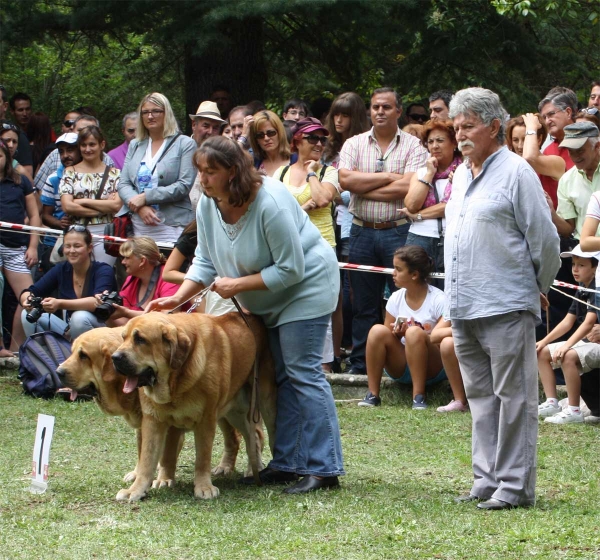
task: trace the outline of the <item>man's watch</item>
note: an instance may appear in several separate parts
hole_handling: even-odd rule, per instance
[[[533,130],[526,130],[526,135],[537,135],[537,131]]]
[[[421,222],[423,221],[423,218],[421,214],[419,212],[416,216],[416,220],[414,221]]]
[[[309,182],[309,179],[312,177],[317,177],[317,174],[314,172],[309,172],[306,177],[306,182]]]

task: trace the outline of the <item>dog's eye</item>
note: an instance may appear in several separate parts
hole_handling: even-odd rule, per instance
[[[79,352],[79,357],[82,361],[83,360],[89,359],[89,357],[86,353],[81,350]]]
[[[135,332],[134,337],[134,342],[137,344],[146,344],[147,341],[141,336],[140,336],[138,332]]]

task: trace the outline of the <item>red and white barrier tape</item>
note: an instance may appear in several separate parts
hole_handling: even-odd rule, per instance
[[[354,270],[371,272],[385,274],[392,274],[394,269],[375,266],[363,265],[359,265],[348,263],[344,263],[340,262],[339,265],[340,269]],[[600,290],[591,289],[556,280],[555,279],[553,286],[563,287],[585,292],[600,293]],[[434,278],[445,278],[445,273],[431,273],[430,276]]]
[[[59,237],[63,235],[63,231],[59,230],[16,224],[0,221],[0,229],[9,229],[22,231],[25,233],[34,234],[51,235]],[[384,274],[392,274],[394,269],[375,266],[351,264],[350,263],[338,262],[340,269],[370,272]],[[553,286],[568,288],[585,292],[600,293],[600,290],[591,289],[555,280]],[[119,243],[124,243],[127,239],[110,236],[92,234],[92,238],[104,240]],[[168,249],[173,249],[173,243],[157,242],[157,247]],[[446,274],[440,273],[431,273],[430,276],[434,278],[444,278]]]
[[[48,235],[53,236],[60,237],[65,233],[61,230],[17,224],[0,221],[0,229],[5,229],[18,230],[30,234]],[[124,243],[127,239],[118,237],[103,235],[92,234],[92,238],[102,240],[118,243]],[[157,246],[164,249],[172,249],[174,245],[173,243],[163,242],[156,242]]]

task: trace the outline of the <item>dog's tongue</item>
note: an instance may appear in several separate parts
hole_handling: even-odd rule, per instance
[[[134,391],[136,388],[138,384],[138,377],[136,376],[128,376],[124,385],[123,390],[124,393],[128,394]]]
[[[73,389],[71,389],[70,396],[70,401],[73,402],[75,401],[78,395],[77,391]]]

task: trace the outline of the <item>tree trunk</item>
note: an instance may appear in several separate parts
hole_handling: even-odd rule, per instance
[[[233,98],[233,106],[245,104],[252,100],[263,98],[267,75],[263,54],[262,23],[261,18],[250,18],[242,20],[230,20],[219,24],[217,31],[221,34],[218,42],[214,41],[205,47],[201,53],[195,52],[196,45],[186,45],[184,66],[186,101],[187,113],[194,114],[202,101],[208,100],[216,86],[224,86],[229,90]],[[188,128],[192,128],[188,118]]]

